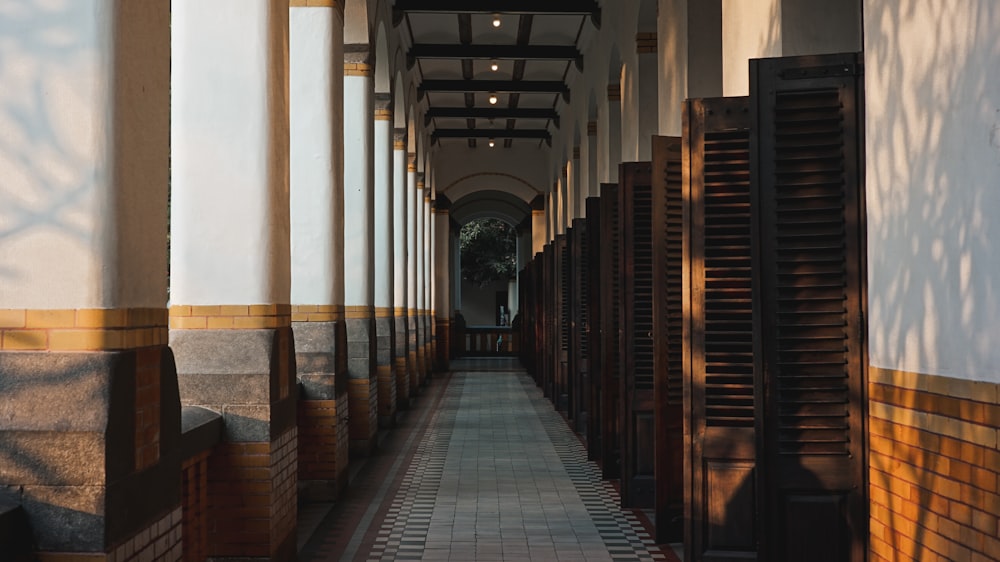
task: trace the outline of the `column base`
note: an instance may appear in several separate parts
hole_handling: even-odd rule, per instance
[[[409,408],[410,391],[409,380],[407,341],[408,336],[406,326],[407,320],[405,316],[398,316],[394,318],[395,324],[395,344],[394,363],[396,387],[396,392],[397,408],[401,410]]]
[[[375,318],[369,317],[347,319],[348,357],[348,386],[349,406],[350,458],[358,458],[367,456],[374,452],[378,427],[378,384],[376,364],[376,331]]]
[[[394,366],[394,319],[390,316],[376,317],[377,341],[376,355],[377,361],[376,373],[378,390],[378,427],[385,429],[395,427],[397,407],[396,386]]]
[[[107,557],[153,528],[158,529],[156,540],[180,551],[180,408],[173,355],[166,345],[120,351],[50,352],[0,351],[0,440],[9,459],[0,464],[0,494],[11,503],[20,504],[31,526],[32,537],[41,559],[53,559],[57,552],[71,558],[88,556]]]
[[[177,354],[179,386],[183,404],[206,407],[221,412],[224,421],[223,440],[209,455],[207,465],[207,503],[208,557],[282,560],[294,558],[297,519],[296,505],[298,462],[297,393],[294,336],[291,326],[269,329],[227,330],[170,330],[171,343]]]
[[[348,395],[346,392],[330,400],[303,400],[299,402],[298,417],[299,436],[298,487],[298,495],[300,502],[306,503],[335,501],[348,485],[349,465]]]

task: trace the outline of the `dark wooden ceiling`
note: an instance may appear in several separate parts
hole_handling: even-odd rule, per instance
[[[394,24],[404,27],[411,40],[406,63],[416,69],[419,77],[418,97],[428,104],[424,123],[431,127],[434,142],[446,143],[463,142],[474,148],[482,139],[495,138],[497,147],[511,147],[516,142],[532,143],[551,142],[551,130],[559,127],[558,105],[560,98],[569,104],[571,96],[565,77],[574,69],[582,71],[585,62],[577,44],[584,25],[600,26],[600,8],[595,0],[396,0],[393,12]],[[498,103],[492,105],[489,100],[494,94]],[[494,27],[494,19],[499,19],[500,27]]]

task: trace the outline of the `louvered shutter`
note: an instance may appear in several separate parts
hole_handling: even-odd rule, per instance
[[[571,297],[570,291],[569,266],[569,254],[567,246],[567,236],[563,234],[557,236],[555,244],[556,251],[555,264],[556,288],[557,294],[554,304],[556,308],[556,339],[558,347],[556,353],[554,391],[554,399],[558,410],[565,412],[567,408],[568,396],[567,373],[567,366],[570,332],[570,315],[569,308]]]
[[[683,404],[682,372],[684,327],[682,310],[683,222],[681,154],[681,141],[679,137],[658,137],[653,137],[652,154],[652,236],[653,264],[654,416],[656,502],[656,533],[658,543],[677,542],[683,539]]]
[[[601,198],[591,197],[586,200],[587,215],[586,220],[586,243],[588,262],[585,274],[588,280],[587,305],[589,320],[586,326],[586,332],[590,386],[587,433],[588,455],[590,460],[600,460],[602,447],[601,414],[602,393],[601,380],[601,347],[600,343],[601,309],[600,303],[601,289]]]
[[[760,224],[760,288],[762,325],[762,362],[766,387],[763,455],[767,465],[764,481],[766,497],[770,500],[767,555],[770,560],[860,561],[866,558],[867,527],[865,398],[866,394],[863,308],[865,301],[864,205],[861,152],[862,94],[860,55],[850,54],[756,60],[750,68],[755,132],[753,191]]]
[[[652,322],[652,207],[651,162],[620,164],[619,201],[620,216],[628,219],[620,221],[621,305],[619,310],[622,336],[620,343],[620,373],[624,406],[622,424],[623,438],[621,492],[623,506],[631,507],[654,507],[654,484],[653,393],[654,389]]]
[[[620,300],[619,261],[618,184],[601,184],[601,211],[600,215],[601,229],[601,329],[602,425],[602,474],[605,479],[614,479],[620,476],[620,463],[619,416],[620,411],[619,364],[619,306]]]
[[[684,106],[683,197],[690,204],[683,228],[688,237],[683,276],[684,316],[690,319],[689,347],[684,349],[687,418],[691,464],[685,508],[690,521],[685,541],[690,559],[697,561],[757,560],[759,537],[757,525],[755,409],[758,399],[754,360],[754,320],[752,296],[752,227],[750,185],[749,98],[690,99]]]
[[[569,244],[571,251],[571,292],[572,296],[571,311],[571,347],[569,355],[569,377],[571,404],[569,414],[574,424],[575,430],[586,438],[587,432],[588,404],[590,395],[589,380],[589,369],[587,345],[587,326],[589,318],[588,294],[588,279],[589,255],[587,244],[586,219],[579,218],[574,220],[570,230]]]

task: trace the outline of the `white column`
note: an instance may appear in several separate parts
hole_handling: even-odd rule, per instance
[[[657,52],[657,32],[637,32],[636,43],[638,65],[635,74],[635,81],[638,82],[636,96],[638,103],[632,111],[637,112],[637,161],[650,161],[652,156],[652,136],[659,134],[659,120],[658,113],[660,100]]]
[[[177,362],[180,394],[183,404],[206,406],[223,414],[226,441],[253,443],[270,451],[260,475],[211,474],[207,478],[227,478],[228,491],[210,491],[210,518],[233,523],[210,534],[211,549],[217,556],[240,556],[248,549],[270,553],[295,533],[295,518],[279,518],[277,514],[295,509],[296,474],[277,469],[281,458],[296,454],[296,417],[276,413],[296,410],[294,351],[290,323],[289,78],[289,4],[262,0],[175,0],[172,4],[171,225],[171,342]],[[273,517],[262,521],[273,530],[248,541],[241,529],[252,522],[244,510],[223,496],[259,495],[260,480],[269,481],[264,501],[271,505]],[[249,453],[232,447],[218,466],[246,462]]]
[[[374,110],[372,68],[367,62],[368,50],[348,52],[345,48],[344,73],[344,143],[345,157],[344,190],[345,222],[345,312],[347,324],[350,422],[352,449],[363,455],[370,451],[377,431],[378,411],[376,374],[374,304],[375,259],[374,220]]]
[[[419,374],[421,384],[426,374],[425,352],[426,334],[425,330],[426,306],[426,295],[425,290],[426,286],[424,273],[426,265],[425,229],[426,217],[426,207],[424,202],[425,176],[424,172],[417,172],[417,187],[414,200],[416,218],[415,227],[415,246],[416,258],[415,262],[416,290],[416,348]]]
[[[110,0],[75,0],[71,2],[2,2],[0,21],[0,379],[0,438],[3,442],[3,483],[31,521],[31,540],[41,552],[64,552],[70,558],[105,555],[124,542],[151,549],[150,530],[180,514],[180,500],[174,493],[138,495],[129,491],[140,486],[177,489],[180,424],[160,424],[161,416],[148,416],[153,408],[165,416],[178,410],[175,374],[167,346],[167,260],[170,115],[170,4],[162,2],[123,3]],[[136,392],[142,385],[157,384],[155,395]],[[165,538],[167,548],[180,548],[180,538]]]
[[[598,173],[598,163],[600,159],[598,151],[597,121],[588,122],[586,142],[587,148],[588,160],[586,165],[588,170],[587,197],[598,197],[600,194],[600,184],[602,180]]]
[[[386,428],[394,426],[397,407],[396,392],[397,388],[394,372],[394,348],[395,330],[393,310],[394,254],[394,213],[392,99],[390,94],[376,94],[374,116],[374,186],[375,190],[374,231],[375,250],[374,254],[375,292],[374,297],[376,332],[376,365],[378,384],[379,425]]]
[[[347,386],[336,382],[347,377],[346,327],[344,321],[343,95],[343,13],[332,6],[293,6],[290,10],[290,48],[291,268],[292,325],[296,344],[297,378],[301,383],[299,427],[302,432],[299,439],[300,457],[313,460],[299,465],[300,485],[306,498],[327,500],[347,484],[347,439],[331,439],[348,410]]]
[[[345,227],[345,302],[348,307],[372,307],[374,299],[374,182],[373,95],[373,84],[370,65],[359,62],[345,62],[344,81],[344,149],[345,153],[344,174],[344,195],[345,215],[349,220]]]
[[[451,322],[453,311],[451,296],[451,253],[450,218],[449,209],[444,196],[439,195],[436,203],[434,245],[435,280],[434,284],[435,294],[434,306],[438,328],[437,335],[438,357],[444,359],[444,363],[441,368],[447,370],[451,342],[450,338]]]
[[[394,299],[393,283],[395,279],[394,264],[395,255],[394,246],[394,181],[393,134],[391,124],[392,112],[389,108],[390,98],[380,99],[374,113],[374,146],[375,168],[374,172],[375,194],[374,219],[375,251],[375,289],[374,302],[376,309],[387,317],[391,316]]]
[[[428,182],[424,192],[424,211],[423,236],[424,258],[422,274],[424,282],[423,288],[424,300],[424,329],[425,367],[429,374],[432,370],[433,361],[432,348],[432,335],[434,320],[432,308],[433,298],[432,286],[433,274],[433,214],[430,185]]]
[[[410,386],[411,394],[419,387],[419,369],[417,361],[417,322],[418,314],[417,255],[417,228],[419,191],[417,188],[416,153],[409,153],[407,157],[407,258],[407,278],[408,356]]]
[[[344,301],[343,259],[344,243],[343,174],[343,66],[334,62],[342,60],[343,42],[342,16],[336,8],[296,8],[290,10],[290,83],[291,223],[292,301],[293,305],[312,305],[338,308],[341,315]]]
[[[394,279],[393,286],[394,296],[395,352],[395,368],[397,384],[397,401],[402,405],[408,404],[409,396],[408,345],[408,334],[409,330],[407,322],[408,292],[408,268],[407,264],[408,234],[408,219],[406,129],[399,128],[394,130],[393,153],[393,218]]]
[[[728,96],[741,96],[749,94],[749,59],[754,58],[782,56],[781,27],[782,16],[781,12],[782,0],[723,0],[723,95]]]
[[[622,161],[622,124],[621,85],[617,83],[609,84],[607,92],[608,98],[608,115],[607,119],[608,127],[604,138],[607,148],[606,167],[602,176],[606,183],[618,183],[619,165]]]

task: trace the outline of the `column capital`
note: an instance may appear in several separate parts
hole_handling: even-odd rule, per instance
[[[607,95],[609,101],[621,101],[621,87],[620,83],[615,83],[613,84],[609,84],[607,88]]]
[[[656,54],[657,50],[657,32],[640,32],[636,34],[636,50],[637,54]]]
[[[417,168],[416,167],[416,154],[411,152],[407,153],[407,172],[416,172]]]
[[[579,160],[581,156],[581,150],[580,146],[573,146],[572,156],[574,160]]]
[[[587,126],[587,136],[597,136],[597,121],[588,121]]]
[[[384,93],[374,93],[374,120],[391,121],[393,116],[392,105],[392,98],[390,94]]]
[[[289,8],[332,8],[337,10],[341,16],[343,16],[344,10],[344,4],[339,0],[289,0]]]
[[[373,66],[370,60],[370,51],[367,44],[353,44],[344,46],[344,77],[353,76],[371,77],[373,74]]]
[[[407,132],[405,128],[395,128],[393,131],[393,142],[394,150],[406,150]]]

